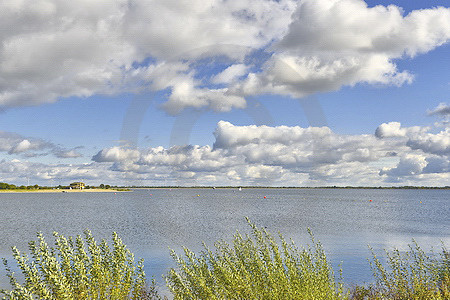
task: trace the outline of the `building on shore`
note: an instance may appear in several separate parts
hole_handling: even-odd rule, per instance
[[[70,189],[79,189],[81,190],[85,188],[85,184],[82,182],[74,182],[70,184]]]

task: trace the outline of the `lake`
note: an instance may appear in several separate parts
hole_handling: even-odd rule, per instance
[[[337,272],[337,266],[341,261],[345,283],[364,283],[372,280],[370,267],[366,258],[370,257],[369,244],[380,254],[386,249],[398,248],[404,251],[414,238],[425,251],[433,247],[439,251],[441,241],[450,246],[450,190],[351,189],[242,189],[142,189],[129,192],[107,193],[0,193],[0,253],[1,257],[10,257],[10,246],[15,245],[21,250],[28,250],[27,242],[34,239],[36,231],[42,231],[50,242],[52,232],[56,231],[67,236],[80,234],[88,227],[99,241],[102,237],[110,240],[112,231],[116,231],[125,243],[137,256],[145,259],[146,273],[155,276],[159,283],[163,284],[161,277],[173,265],[168,246],[181,254],[181,247],[186,246],[195,251],[200,250],[202,240],[209,245],[220,239],[230,240],[237,229],[244,234],[250,231],[245,219],[245,215],[258,226],[266,227],[272,233],[281,232],[287,239],[292,238],[297,245],[305,245],[310,241],[306,230],[310,227],[316,238],[321,241]],[[0,286],[9,288],[2,267]]]

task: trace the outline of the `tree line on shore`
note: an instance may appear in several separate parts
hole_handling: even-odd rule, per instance
[[[12,184],[1,182],[0,183],[0,190],[33,190],[64,189],[69,189],[70,185],[47,186],[41,186],[37,184],[33,185],[20,185],[20,186]],[[84,186],[84,189],[114,189],[118,188],[117,186],[113,186],[106,184],[101,184],[98,186],[92,186],[88,185]]]

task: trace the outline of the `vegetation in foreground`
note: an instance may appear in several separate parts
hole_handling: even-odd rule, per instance
[[[450,299],[450,259],[448,250],[443,246],[441,252],[428,255],[414,242],[406,252],[395,251],[386,251],[386,256],[381,259],[372,251],[373,257],[369,260],[374,273],[374,284],[345,289],[340,275],[338,281],[320,243],[316,241],[310,231],[311,244],[301,248],[296,247],[292,241],[286,241],[280,233],[277,239],[265,230],[257,227],[248,220],[251,230],[251,235],[235,234],[231,244],[221,241],[215,242],[214,251],[204,245],[204,250],[197,255],[185,247],[183,257],[171,251],[177,267],[171,269],[165,277],[169,289],[175,299],[444,299]],[[20,284],[4,259],[4,261],[12,287],[11,291],[2,290],[5,299],[161,299],[156,290],[154,281],[147,287],[142,260],[135,263],[133,254],[129,251],[115,232],[111,249],[104,239],[98,246],[89,231],[85,231],[84,239],[80,236],[67,239],[54,232],[55,247],[49,247],[41,233],[37,235],[39,241],[29,243],[31,258],[21,253],[14,246],[13,255],[24,277],[24,283]]]
[[[442,243],[442,252],[438,254],[432,253],[433,256],[427,255],[414,240],[413,244],[409,245],[409,250],[403,253],[398,250],[386,251],[385,264],[384,266],[372,249],[372,259],[369,260],[374,274],[375,284],[365,287],[356,287],[353,292],[354,299],[442,299],[450,299],[450,259],[448,251]]]
[[[49,246],[40,232],[37,236],[38,242],[32,241],[28,244],[31,255],[31,259],[13,246],[13,256],[24,277],[24,283],[20,284],[5,259],[3,261],[6,268],[12,289],[11,291],[1,290],[5,299],[119,299],[142,299],[153,291],[155,285],[146,290],[146,282],[143,267],[143,260],[135,263],[133,254],[128,250],[115,232],[112,237],[112,249],[104,239],[98,245],[89,230],[85,230],[83,239],[80,235],[74,239],[65,237],[55,232],[55,247]]]
[[[338,299],[345,298],[342,282],[336,282],[331,266],[320,243],[315,241],[311,233],[312,246],[299,249],[291,242],[287,242],[280,234],[281,247],[265,229],[259,229],[253,224],[249,222],[252,229],[252,235],[242,236],[239,232],[235,234],[232,246],[223,241],[215,243],[216,251],[212,251],[205,246],[205,251],[198,256],[185,248],[185,258],[181,258],[172,251],[172,255],[178,266],[177,270],[171,269],[167,277],[167,283],[175,299]]]

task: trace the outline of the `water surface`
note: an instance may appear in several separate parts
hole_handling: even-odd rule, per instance
[[[22,250],[27,250],[27,242],[34,239],[36,231],[42,231],[50,240],[53,230],[67,236],[80,234],[85,228],[89,228],[97,239],[106,238],[110,240],[112,231],[116,231],[136,256],[145,258],[146,272],[153,275],[162,283],[161,275],[173,266],[168,247],[179,251],[183,245],[197,251],[201,249],[202,240],[211,246],[218,239],[230,240],[236,230],[246,233],[250,231],[244,217],[249,217],[256,225],[265,227],[273,233],[281,232],[286,238],[291,238],[299,245],[305,245],[309,240],[307,228],[321,241],[335,267],[343,260],[343,272],[345,281],[351,283],[371,282],[371,271],[366,259],[371,255],[366,245],[370,244],[379,254],[384,249],[398,248],[404,251],[413,238],[427,251],[432,247],[439,248],[441,240],[450,246],[450,190],[313,189],[206,189],[147,189],[118,193],[48,193],[0,194],[0,253],[2,257],[10,256],[10,246],[15,245]],[[3,275],[0,282],[5,285]]]

